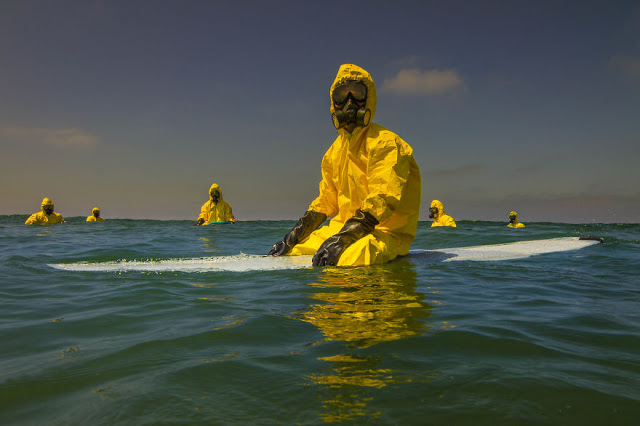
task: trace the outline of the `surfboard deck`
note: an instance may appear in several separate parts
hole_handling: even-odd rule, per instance
[[[68,271],[101,272],[201,272],[224,271],[241,272],[312,268],[312,256],[284,256],[278,257],[259,255],[240,254],[231,256],[220,256],[200,258],[154,260],[123,260],[108,262],[82,262],[49,264],[52,268]],[[562,252],[584,248],[602,242],[600,239],[582,239],[578,237],[562,237],[549,239],[514,242],[510,243],[426,250],[412,249],[406,258],[420,262],[477,261],[499,261],[525,258],[538,255]]]
[[[416,259],[423,258],[434,261],[493,261],[519,259],[537,255],[575,250],[597,244],[601,243],[603,240],[590,237],[586,238],[582,237],[561,237],[549,239],[524,241],[508,243],[452,248],[446,248],[431,250],[411,250],[409,256]]]

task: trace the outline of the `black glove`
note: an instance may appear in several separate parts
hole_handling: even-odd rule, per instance
[[[205,221],[205,219],[203,218],[199,218],[194,225],[194,226],[198,226],[203,224]]]
[[[379,222],[374,216],[369,213],[362,210],[358,209],[355,215],[346,222],[341,230],[337,233],[325,240],[313,257],[312,262],[314,266],[336,265],[341,255],[345,249],[358,240],[374,231],[375,227]]]
[[[327,216],[324,214],[309,210],[298,221],[291,231],[280,241],[273,245],[273,246],[267,255],[278,256],[285,255],[297,244],[308,236],[326,220]]]

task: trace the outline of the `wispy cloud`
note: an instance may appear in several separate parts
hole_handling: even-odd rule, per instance
[[[96,137],[82,130],[75,128],[58,129],[44,128],[5,127],[4,127],[0,127],[0,134],[7,138],[39,144],[49,145],[61,149],[67,149],[77,147],[87,147],[95,145],[98,141]]]
[[[441,70],[421,70],[418,68],[410,68],[398,72],[394,77],[384,80],[382,86],[381,90],[390,93],[405,95],[440,95],[454,91],[462,87],[463,81],[461,77],[457,71],[453,69]]]

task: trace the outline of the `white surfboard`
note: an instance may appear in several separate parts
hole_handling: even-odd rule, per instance
[[[240,255],[179,259],[153,260],[123,260],[107,262],[85,262],[49,264],[52,268],[68,271],[99,272],[201,272],[224,271],[242,272],[312,268],[311,262],[312,256],[289,256],[275,257],[271,256],[239,254]],[[558,238],[500,244],[426,250],[411,250],[407,258],[422,262],[475,261],[496,261],[526,258],[531,256],[575,250],[590,246],[602,242],[597,239],[581,239],[577,237],[563,237]]]

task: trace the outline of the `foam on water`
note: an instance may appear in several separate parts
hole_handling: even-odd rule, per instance
[[[240,255],[197,258],[154,260],[123,260],[108,262],[85,262],[49,264],[52,268],[69,271],[98,272],[128,272],[132,271],[153,272],[197,272],[232,271],[238,272],[292,269],[299,269],[311,267],[311,256],[299,256],[279,257],[256,255],[238,254]]]

